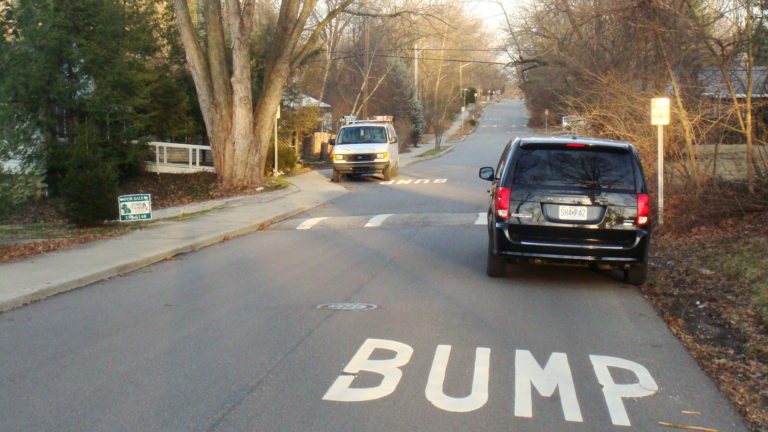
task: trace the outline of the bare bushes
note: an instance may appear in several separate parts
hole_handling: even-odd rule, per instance
[[[739,176],[725,176],[728,155],[727,146],[719,144],[730,131],[729,120],[734,116],[722,106],[716,109],[711,101],[691,98],[684,105],[684,110],[672,103],[671,124],[664,127],[665,171],[665,230],[686,230],[712,220],[768,209],[768,178],[759,177],[754,192],[750,192],[742,169]],[[603,76],[595,79],[591,88],[578,97],[564,99],[568,109],[586,119],[587,129],[584,133],[598,137],[628,141],[637,148],[646,171],[649,186],[655,194],[657,165],[657,127],[650,124],[650,100],[657,94],[650,90],[639,90],[617,77]],[[730,152],[743,160],[743,152]]]

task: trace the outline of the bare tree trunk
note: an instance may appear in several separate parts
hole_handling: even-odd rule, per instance
[[[341,0],[308,34],[304,33],[308,20],[318,0],[282,0],[271,48],[267,56],[263,89],[258,101],[253,102],[250,45],[253,34],[255,7],[254,0],[225,0],[225,10],[222,11],[220,0],[198,0],[206,2],[206,47],[202,44],[191,18],[188,0],[169,0],[175,9],[177,25],[195,87],[208,138],[214,155],[214,162],[221,184],[226,188],[257,186],[263,183],[263,173],[275,115],[282,98],[282,94],[291,72],[309,55],[324,28],[350,5],[353,0]],[[230,33],[232,71],[228,70],[227,49],[223,23],[224,16]]]
[[[755,188],[753,150],[753,135],[752,112],[753,74],[753,55],[752,51],[753,47],[752,18],[752,1],[748,0],[746,7],[746,17],[745,30],[747,41],[746,53],[747,59],[747,81],[745,109],[746,121],[746,128],[745,132],[746,142],[746,161],[748,189],[750,193],[755,193]]]

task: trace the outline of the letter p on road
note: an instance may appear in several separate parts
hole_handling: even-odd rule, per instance
[[[607,356],[590,355],[594,370],[602,389],[613,425],[631,426],[622,398],[638,398],[654,395],[658,390],[658,386],[646,368],[639,364],[625,359]],[[633,372],[638,379],[638,383],[624,384],[616,384],[609,370],[610,367],[623,369]]]

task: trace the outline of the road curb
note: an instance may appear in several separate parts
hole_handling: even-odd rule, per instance
[[[404,163],[403,166],[409,166],[421,162],[436,159],[454,151],[456,146],[450,146],[445,150],[436,155],[424,157],[419,157],[417,156],[412,160]]]
[[[315,206],[302,206],[273,217],[255,222],[246,226],[219,233],[206,238],[197,240],[157,253],[130,261],[118,264],[111,268],[95,272],[82,277],[59,283],[53,283],[48,287],[9,299],[0,301],[0,313],[9,311],[53,296],[71,291],[105,280],[123,275],[178,255],[191,252],[263,229],[273,224],[294,216],[310,209]]]

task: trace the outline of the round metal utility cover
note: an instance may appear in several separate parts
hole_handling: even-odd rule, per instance
[[[332,310],[343,311],[364,311],[373,310],[378,308],[378,306],[374,304],[360,303],[328,303],[324,304],[320,304],[315,307],[318,309]]]

